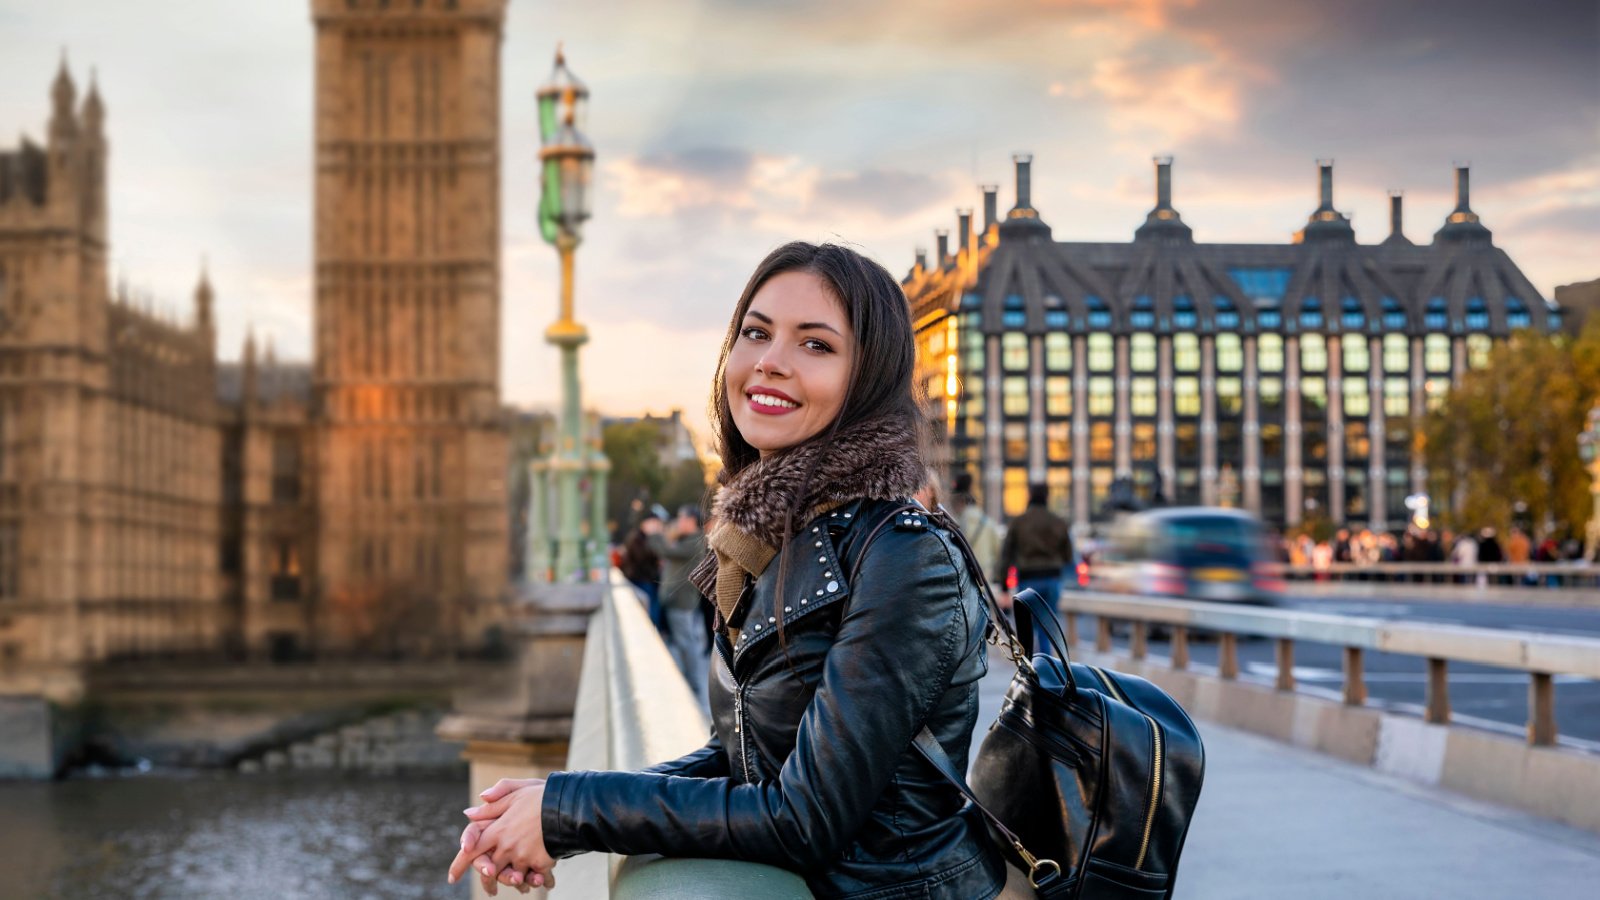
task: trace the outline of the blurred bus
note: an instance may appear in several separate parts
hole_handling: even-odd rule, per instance
[[[1096,589],[1159,596],[1266,605],[1275,603],[1284,589],[1271,545],[1271,532],[1257,517],[1236,509],[1180,506],[1133,513],[1115,523],[1089,566],[1090,586]]]

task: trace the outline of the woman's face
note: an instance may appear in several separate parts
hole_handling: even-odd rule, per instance
[[[725,368],[725,385],[733,420],[741,436],[763,456],[806,441],[829,425],[841,410],[856,348],[853,333],[843,308],[814,273],[793,270],[773,276],[757,291],[741,322]]]

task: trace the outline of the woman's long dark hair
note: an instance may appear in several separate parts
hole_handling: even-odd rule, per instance
[[[843,308],[851,324],[855,345],[841,409],[831,424],[805,443],[818,443],[820,451],[804,476],[786,517],[782,550],[787,546],[797,526],[796,517],[809,511],[797,508],[808,494],[818,460],[828,453],[837,432],[869,420],[889,418],[916,436],[919,447],[925,447],[927,430],[915,376],[915,342],[907,299],[898,282],[884,267],[846,246],[795,241],[776,248],[757,266],[738,300],[724,340],[714,381],[709,414],[723,467],[718,480],[723,485],[760,458],[759,451],[746,441],[733,421],[726,381],[727,362],[753,298],[772,277],[789,272],[808,272],[818,277]],[[781,596],[786,565],[780,562],[778,588]]]

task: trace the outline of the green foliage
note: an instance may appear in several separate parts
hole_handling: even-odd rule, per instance
[[[658,502],[673,513],[683,504],[702,502],[706,489],[706,469],[700,460],[684,460],[669,468],[661,461],[661,430],[655,423],[641,421],[609,424],[604,428],[602,438],[603,449],[612,466],[607,485],[607,517],[624,528],[634,517],[633,502],[638,500],[645,506]]]
[[[1504,531],[1511,525],[1517,504],[1526,504],[1526,517],[1537,529],[1548,519],[1561,528],[1579,530],[1590,514],[1589,476],[1578,455],[1578,439],[1590,408],[1600,397],[1600,319],[1595,319],[1578,339],[1520,331],[1494,346],[1487,367],[1469,372],[1454,386],[1440,409],[1428,415],[1424,429],[1425,453],[1435,491],[1451,492],[1462,487],[1465,503],[1442,517],[1446,526],[1461,529],[1494,526]]]

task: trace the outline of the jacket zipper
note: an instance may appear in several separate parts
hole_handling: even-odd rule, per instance
[[[733,674],[733,666],[728,656],[719,648],[718,656],[723,662],[729,673],[730,679],[734,685],[735,717],[735,732],[738,738],[738,747],[742,772],[746,783],[750,782],[747,750],[743,728],[743,686]]]
[[[1105,672],[1100,667],[1090,666],[1091,669],[1117,700],[1139,712],[1150,724],[1153,742],[1153,766],[1151,788],[1143,829],[1140,849],[1134,866],[1135,870],[1141,870],[1147,856],[1162,784],[1164,756],[1163,737],[1160,727],[1154,718],[1133,706]]]

